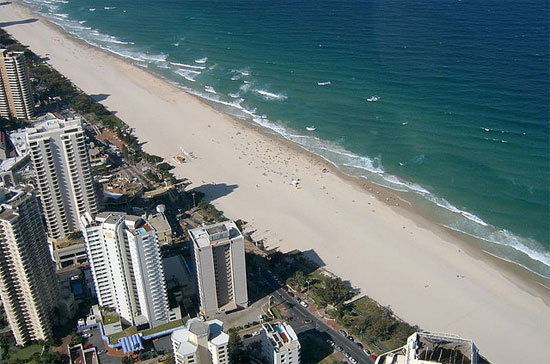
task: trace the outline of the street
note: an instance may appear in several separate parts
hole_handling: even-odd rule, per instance
[[[372,364],[373,362],[370,357],[363,352],[356,344],[350,341],[340,333],[329,326],[320,318],[316,316],[307,309],[303,307],[278,284],[274,276],[264,269],[262,269],[262,277],[265,278],[273,290],[272,296],[275,304],[287,302],[291,316],[289,322],[297,334],[310,330],[315,330],[321,333],[327,334],[335,344],[334,348],[339,346],[352,357],[356,359],[358,363],[363,363]],[[327,347],[331,347],[327,342]]]

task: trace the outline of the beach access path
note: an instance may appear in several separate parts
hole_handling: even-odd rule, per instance
[[[548,291],[485,259],[449,233],[403,207],[404,203],[382,190],[356,183],[340,176],[325,162],[276,137],[247,126],[215,110],[170,84],[138,67],[75,40],[26,9],[13,3],[0,6],[0,26],[40,56],[47,57],[50,64],[90,95],[106,95],[102,103],[133,128],[147,152],[162,156],[168,161],[183,149],[195,156],[173,170],[176,174],[193,182],[192,187],[200,188],[227,217],[247,220],[255,238],[265,238],[268,245],[286,251],[298,248],[325,267],[382,304],[389,305],[398,316],[427,330],[454,333],[473,340],[487,358],[497,363],[548,363],[550,356],[550,312]],[[296,177],[301,180],[299,190],[290,184]],[[321,173],[322,168],[330,168],[332,173]]]

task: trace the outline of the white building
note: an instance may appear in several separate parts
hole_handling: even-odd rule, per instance
[[[431,363],[452,364],[476,364],[489,363],[486,359],[479,355],[477,348],[471,340],[462,338],[458,336],[449,334],[425,332],[418,332],[411,335],[407,340],[407,344],[402,347],[380,355],[376,360],[375,364],[427,364]]]
[[[186,323],[186,327],[173,332],[171,336],[173,347],[175,363],[178,364],[229,364],[229,355],[228,351],[229,337],[223,330],[223,323],[218,320],[203,321],[194,317]]]
[[[20,119],[31,119],[34,115],[34,102],[23,51],[21,52],[9,52],[5,49],[0,49],[0,117],[9,118],[9,116]]]
[[[53,312],[58,295],[58,288],[53,265],[48,247],[48,243],[40,212],[39,203],[30,186],[7,189],[0,187],[0,294],[9,323],[16,341],[17,345],[24,345],[35,340],[47,340],[53,336],[52,328]]]
[[[91,266],[97,297],[100,305],[114,308],[125,323],[138,326],[148,323],[152,328],[169,321],[169,311],[166,287],[161,257],[156,232],[147,221],[139,217],[113,212],[102,212],[97,215],[94,221],[88,213],[81,217],[81,229],[85,240],[88,257]]]
[[[79,228],[79,216],[87,212],[94,216],[98,209],[96,197],[94,191],[92,176],[83,127],[79,117],[71,120],[49,119],[35,124],[33,128],[26,128],[26,137],[35,171],[43,209],[49,236],[55,239],[63,237]]]
[[[233,221],[227,221],[190,230],[189,234],[193,243],[201,310],[201,314],[207,317],[212,314],[223,311],[229,311],[241,307],[248,307],[248,299],[246,269],[244,245],[244,238]]]
[[[284,323],[266,323],[262,325],[261,335],[262,343],[262,353],[265,358],[267,358],[270,364],[300,364],[300,343],[296,334],[292,327],[288,324],[283,322]]]

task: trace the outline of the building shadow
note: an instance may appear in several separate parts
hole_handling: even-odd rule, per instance
[[[302,254],[308,259],[314,263],[319,267],[323,267],[326,265],[324,261],[322,259],[314,250],[310,249],[310,250],[303,251]]]
[[[222,197],[228,195],[234,191],[239,185],[229,185],[222,183],[220,184],[205,184],[197,187],[190,191],[191,192],[196,191],[200,192],[204,194],[204,199],[210,202]]]
[[[298,334],[298,339],[301,345],[300,354],[302,362],[313,363],[321,362],[333,353],[333,348],[326,343],[326,340],[331,338],[326,332],[323,332],[313,328]]]
[[[93,94],[89,96],[95,101],[98,102],[100,102],[105,100],[111,95],[107,94]]]
[[[25,24],[29,23],[33,23],[39,20],[36,18],[30,18],[25,20],[6,22],[0,22],[0,28],[7,27],[15,25]]]

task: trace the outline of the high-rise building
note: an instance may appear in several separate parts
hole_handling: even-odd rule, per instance
[[[421,364],[430,363],[453,364],[457,363],[466,364],[489,364],[490,362],[478,353],[478,349],[471,340],[462,338],[456,335],[440,333],[433,333],[425,331],[415,333],[408,337],[406,345],[397,349],[384,353],[377,357],[375,364]]]
[[[0,188],[0,294],[10,326],[16,341],[17,345],[24,345],[34,340],[47,340],[52,337],[52,330],[53,310],[56,304],[57,290],[57,283],[53,263],[50,257],[47,238],[41,217],[39,203],[30,186],[20,186],[12,189]]]
[[[296,334],[292,327],[288,324],[283,322],[284,323],[266,323],[262,325],[261,335],[262,343],[262,354],[267,359],[269,364],[300,364],[300,343]]]
[[[171,334],[175,363],[178,364],[229,364],[229,355],[228,351],[229,337],[223,330],[223,323],[218,320],[203,321],[197,318],[193,318],[186,322],[186,327],[175,331]]]
[[[21,52],[9,52],[5,49],[0,49],[0,117],[9,118],[9,116],[20,119],[31,119],[34,115],[34,102],[23,51]]]
[[[233,221],[228,221],[190,230],[190,236],[193,243],[201,310],[201,314],[206,317],[217,312],[233,310],[240,307],[248,307],[248,301],[246,268],[243,236]]]
[[[39,191],[49,236],[55,239],[64,237],[79,228],[79,216],[88,212],[93,216],[98,210],[92,175],[82,122],[79,117],[71,120],[49,119],[35,124],[33,128],[26,128],[26,137],[37,179],[37,186]]]
[[[97,297],[100,305],[115,309],[125,324],[140,326],[148,323],[152,328],[169,321],[169,310],[166,286],[159,246],[156,232],[147,221],[139,217],[113,212],[101,212],[94,219],[87,213],[81,216],[81,229],[85,240],[88,257],[91,266]]]

